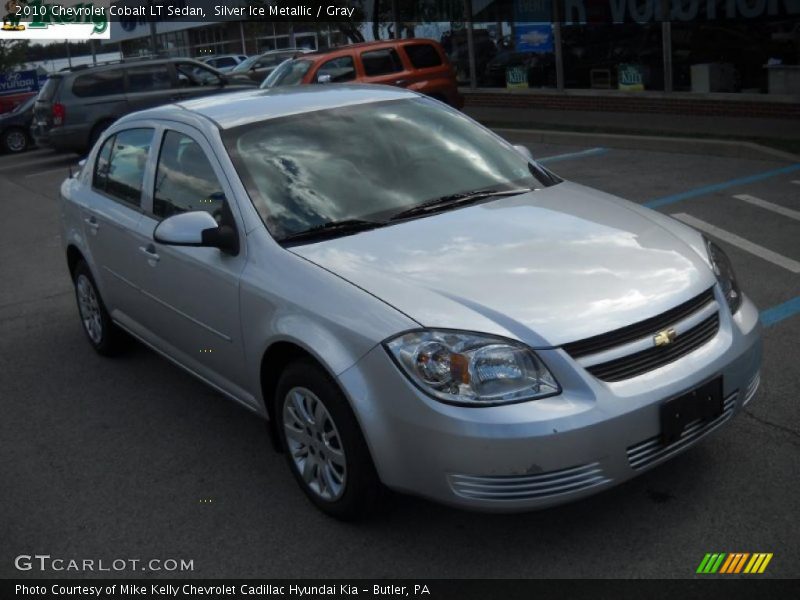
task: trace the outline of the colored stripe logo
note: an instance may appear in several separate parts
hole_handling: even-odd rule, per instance
[[[697,574],[737,574],[742,573],[749,574],[764,573],[773,556],[773,553],[707,553],[696,570]]]

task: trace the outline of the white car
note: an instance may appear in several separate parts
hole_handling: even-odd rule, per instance
[[[196,59],[215,68],[219,71],[225,73],[232,71],[235,67],[248,59],[247,55],[239,54],[229,54],[225,55],[216,55],[200,57]]]

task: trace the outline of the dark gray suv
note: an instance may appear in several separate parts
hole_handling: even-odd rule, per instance
[[[84,153],[92,146],[102,132],[118,118],[133,111],[201,96],[251,88],[254,84],[246,78],[228,76],[198,61],[185,58],[137,58],[90,66],[77,67],[51,75],[36,100],[31,133],[37,144],[63,150]]]

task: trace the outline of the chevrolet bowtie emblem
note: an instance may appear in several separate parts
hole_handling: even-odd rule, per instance
[[[673,342],[677,335],[676,331],[672,328],[668,328],[659,332],[653,337],[653,341],[655,346],[664,346],[669,344]]]

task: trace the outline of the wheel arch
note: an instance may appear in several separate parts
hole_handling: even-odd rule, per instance
[[[67,246],[66,255],[68,267],[71,277],[74,273],[75,269],[80,261],[87,262],[86,259],[80,249],[75,245],[75,244],[71,243]]]
[[[272,443],[275,450],[281,453],[278,431],[278,418],[275,414],[274,397],[281,374],[289,364],[301,360],[309,360],[321,368],[337,386],[339,385],[330,370],[319,357],[298,342],[291,340],[278,340],[269,345],[263,353],[260,364],[260,380],[263,403],[268,419],[268,426]]]

